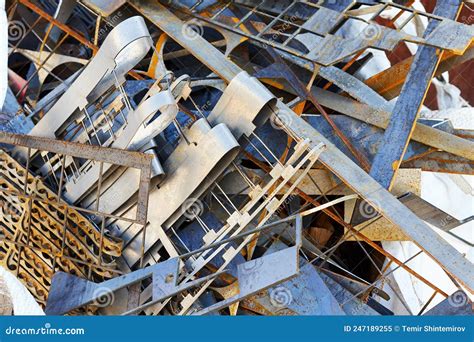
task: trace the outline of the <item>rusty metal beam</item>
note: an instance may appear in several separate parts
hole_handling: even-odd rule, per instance
[[[420,46],[413,60],[410,70],[393,111],[382,141],[373,162],[370,175],[384,187],[390,189],[404,155],[417,120],[418,114],[425,97],[433,76],[441,58],[442,50],[429,46]],[[455,20],[460,11],[462,2],[459,0],[447,0],[437,3],[434,13],[437,15],[444,15],[451,19]],[[432,19],[429,23],[424,35],[426,37],[440,25],[439,21]]]
[[[150,166],[153,156],[149,154],[110,148],[105,148],[93,145],[86,145],[74,142],[62,141],[41,137],[34,137],[26,135],[8,133],[6,132],[0,132],[0,143],[29,148],[32,150],[48,151],[57,154],[65,154],[73,157],[94,160],[100,160],[105,163],[109,163],[122,166],[136,168],[145,168]]]
[[[414,58],[413,55],[383,71],[371,77],[365,81],[365,84],[374,90],[386,99],[390,100],[398,96],[406,79],[409,70]],[[449,70],[454,66],[459,65],[474,58],[474,43],[472,43],[463,55],[457,55],[451,52],[447,51],[442,54],[441,61],[434,75],[436,77]]]

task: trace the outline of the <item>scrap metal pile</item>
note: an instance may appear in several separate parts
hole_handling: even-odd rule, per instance
[[[69,0],[7,0],[8,48],[0,74],[8,76],[8,88],[0,117],[0,227],[0,264],[22,281],[47,314],[246,315],[333,315],[464,314],[472,311],[474,272],[469,256],[454,246],[472,247],[472,238],[461,236],[455,228],[468,224],[472,217],[454,217],[420,197],[420,174],[425,171],[474,175],[474,132],[455,128],[450,121],[419,116],[432,80],[441,83],[448,72],[472,59],[474,31],[469,5],[459,0],[437,1],[431,14],[416,8],[419,1],[348,0],[278,1],[240,0],[233,1]],[[442,283],[411,265],[415,259],[429,259]],[[417,251],[411,255],[393,252],[389,242],[408,241]],[[415,311],[409,289],[415,282],[421,295]],[[394,52],[413,51],[404,58],[393,59]]]

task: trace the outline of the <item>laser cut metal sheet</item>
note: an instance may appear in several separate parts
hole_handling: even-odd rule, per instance
[[[219,302],[196,313],[196,315],[204,315],[222,309],[255,293],[293,277],[298,273],[298,247],[294,247],[273,253],[245,263],[238,266],[238,272],[237,276],[239,284],[238,295],[229,298],[221,302]],[[275,270],[274,266],[276,264],[283,265]]]
[[[146,100],[134,111],[129,113],[127,125],[120,134],[118,138],[112,143],[111,147],[121,149],[126,149],[135,150],[135,148],[128,146],[134,143],[136,147],[144,144],[139,141],[144,139],[137,136],[138,131],[155,115],[157,111],[161,112],[160,118],[154,121],[160,121],[156,125],[157,134],[165,128],[173,121],[177,114],[178,110],[175,99],[172,95],[170,91],[163,91],[152,96]],[[73,203],[77,201],[85,195],[98,180],[99,171],[106,174],[112,166],[111,164],[103,166],[95,164],[77,179],[70,182],[66,183],[66,198]],[[160,164],[159,169],[155,171],[155,175],[163,173]],[[150,140],[154,136],[146,135]]]
[[[88,104],[91,98],[97,98],[115,82],[115,79],[123,79],[125,73],[127,72],[143,58],[148,51],[151,45],[151,39],[146,25],[141,17],[133,17],[123,22],[119,25],[108,35],[101,48],[93,59],[81,73],[74,82],[29,134],[35,136],[54,137],[58,131],[74,113],[77,110],[83,110]]]
[[[210,278],[217,276],[219,274],[214,274],[210,277],[206,277],[181,286],[177,286],[176,282],[178,278],[179,258],[173,258],[168,260],[122,276],[97,284],[63,272],[56,273],[53,278],[45,312],[49,315],[59,315],[64,314],[72,310],[98,300],[108,295],[112,296],[115,291],[138,282],[151,276],[153,283],[153,301],[162,300],[187,289],[200,284]]]
[[[246,72],[242,72],[234,77],[225,90],[221,98],[207,118],[211,124],[224,123],[228,126],[233,135],[239,140],[243,135],[250,136],[257,126],[261,125],[269,118],[271,113],[275,110],[275,105],[276,101],[274,96],[254,78],[250,77]]]
[[[284,167],[280,166],[272,172],[274,179],[264,186],[259,186],[255,187],[250,197],[251,200],[239,211],[228,213],[227,223],[219,230],[208,230],[202,240],[204,243],[202,248],[206,249],[208,246],[228,240],[226,237],[230,236],[231,239],[248,226],[251,222],[262,210],[266,210],[268,212],[258,225],[260,228],[285,201],[289,194],[289,192],[280,199],[275,198],[275,195],[285,186],[285,182],[291,179],[294,172],[310,161],[304,172],[295,181],[292,188],[298,183],[315,162],[322,146],[308,154],[294,167],[290,165],[299,159],[303,156],[307,146],[305,142],[301,142],[294,150],[298,152],[293,154],[289,161],[290,164]],[[188,260],[189,273],[185,276],[184,281],[190,281],[199,272],[212,263],[216,256],[225,250],[223,245],[211,253],[207,252],[202,253],[199,257]],[[223,271],[239,254],[239,252],[250,240],[248,238],[236,248],[228,248],[226,252],[222,255],[224,262],[220,263],[219,270]],[[182,302],[182,314],[186,313],[197,300],[202,293],[211,285],[209,281],[199,291],[195,296],[187,296]],[[260,205],[259,202],[263,197],[276,183],[282,177],[286,180],[270,193]],[[168,248],[165,243],[168,239],[164,232],[160,235],[160,242]],[[253,211],[246,212],[255,206],[257,206]],[[179,253],[175,250],[171,250],[172,253]],[[181,244],[184,242],[179,238]],[[157,308],[154,312],[160,311]]]
[[[264,209],[265,216],[261,219],[257,227],[264,225],[271,217],[276,210],[288,199],[289,191],[279,199],[275,198],[276,193],[285,185],[285,182],[279,184],[261,204],[254,210],[248,210],[257,205],[256,201],[260,199],[273,185],[281,176],[287,183],[294,176],[294,172],[305,164],[309,159],[310,163],[306,167],[304,172],[294,182],[290,187],[290,191],[294,189],[311,167],[316,161],[324,146],[321,145],[315,148],[293,167],[291,164],[301,158],[301,151],[306,149],[306,142],[302,141],[299,147],[295,147],[296,151],[300,150],[300,153],[295,153],[289,160],[289,164],[284,167],[276,167],[272,171],[274,179],[263,187],[256,187],[250,197],[252,200],[245,205],[240,212],[238,211],[231,214],[227,221],[227,223],[220,232],[209,231],[203,239],[208,244],[214,241],[219,241],[229,234],[233,236],[237,234],[241,231]],[[219,248],[210,255],[203,255],[192,261],[192,272],[186,277],[189,279],[201,269],[219,253]],[[235,249],[229,249],[223,256],[226,261],[219,269],[221,269],[227,265],[243,247],[249,243],[251,239],[247,238]],[[190,308],[192,304],[202,292],[204,288],[201,288],[200,292],[193,296],[186,298],[182,303],[182,314],[186,313]],[[297,241],[301,238],[296,237]]]
[[[375,21],[365,20],[356,16],[348,15],[308,1],[293,1],[282,11],[272,15],[262,12],[266,2],[256,2],[249,7],[241,6],[237,3],[223,1],[217,8],[196,8],[201,3],[187,4],[177,1],[172,1],[176,6],[200,20],[208,22],[247,38],[251,38],[282,51],[324,66],[332,65],[358,52],[368,48],[391,50],[401,41],[430,45],[445,49],[453,50],[462,55],[474,36],[473,26],[463,25],[441,17],[435,17],[444,23],[441,27],[452,27],[454,32],[463,32],[459,36],[446,31],[441,35],[445,38],[449,35],[449,39],[441,39],[435,32],[425,38],[409,35],[401,31],[379,25]],[[336,34],[343,20],[358,20],[366,25],[357,37],[344,37]],[[268,20],[269,24],[262,27],[257,35],[252,35],[238,27],[260,16]],[[318,41],[317,48],[309,51],[296,48],[293,40],[299,35],[309,35],[313,41]],[[294,31],[283,37],[283,41],[279,42],[281,34],[277,34],[277,40],[272,39],[272,34],[278,30],[278,25],[290,28]],[[330,18],[325,26],[311,25],[316,22],[321,18]],[[387,3],[372,17],[375,17],[392,4]],[[206,15],[200,15],[206,10]],[[302,26],[298,21],[303,20]],[[230,19],[235,16],[235,20]]]
[[[270,229],[273,225],[247,232],[194,251],[142,269],[98,284],[77,277],[63,272],[56,273],[53,278],[52,289],[49,296],[46,310],[47,314],[64,314],[76,308],[93,302],[106,295],[113,296],[114,292],[147,278],[152,277],[152,301],[137,308],[133,308],[123,314],[128,314],[139,311],[146,307],[207,281],[212,281],[223,272],[216,272],[209,276],[205,276],[195,280],[178,284],[180,265],[180,258],[197,254],[207,249],[211,249],[246,236],[252,237],[257,232]],[[298,271],[298,251],[301,244],[301,218],[296,217],[295,235],[296,237],[295,246],[273,253],[269,256],[260,258],[238,265],[238,277],[246,296],[286,278],[294,276]],[[289,260],[293,260],[282,273],[277,275],[268,271],[276,260]],[[228,306],[229,302],[235,299],[224,301],[202,310],[197,314],[202,314]],[[258,271],[267,269],[267,273]],[[261,282],[254,282],[258,278]]]
[[[60,198],[61,189],[54,193],[39,177],[34,177],[29,170],[0,150],[1,213],[0,222],[2,229],[1,250],[1,263],[9,270],[18,274],[20,280],[24,282],[39,303],[45,304],[53,271],[60,270],[94,279],[111,278],[118,270],[114,260],[121,255],[122,241],[113,237],[90,222],[90,214],[101,215],[98,211],[85,212],[80,208],[70,206]],[[117,163],[122,159],[122,164],[147,169],[147,158],[122,151],[117,151],[64,142],[60,143],[50,139],[16,135],[3,132],[0,135],[0,143],[56,153],[61,155],[63,161],[68,157],[92,158]],[[142,183],[141,198],[147,198],[147,186]],[[64,178],[62,171],[59,177]],[[139,206],[146,205],[146,201]]]
[[[262,306],[273,315],[280,315],[280,313],[286,314],[288,309],[295,315],[346,315],[339,306],[339,304],[330,292],[312,265],[307,264],[301,267],[299,275],[293,279],[283,283],[278,286],[271,288],[265,296],[259,296],[248,299],[247,303],[243,303],[244,307],[251,307],[254,305]],[[275,297],[277,298],[281,295],[282,301],[275,301]],[[252,303],[256,300],[258,304]]]
[[[186,133],[188,141],[182,141],[164,165],[165,172],[170,175],[155,190],[150,193],[150,208],[159,204],[167,204],[160,211],[150,209],[149,215],[150,227],[146,236],[145,252],[160,240],[165,246],[170,255],[176,255],[175,248],[167,243],[167,238],[163,235],[165,230],[175,222],[182,214],[181,209],[184,202],[189,198],[198,198],[233,159],[237,154],[239,145],[228,129],[226,125],[222,124],[212,127],[204,120],[200,119],[193,124]],[[138,261],[141,241],[135,237],[140,236],[139,231],[127,230],[123,238],[129,242],[124,251],[124,257],[131,266]],[[183,186],[183,180],[187,180],[186,186]]]
[[[294,246],[290,247],[284,249],[241,264],[237,266],[237,278],[238,284],[236,288],[236,295],[225,299],[201,310],[193,314],[198,315],[208,314],[215,311],[229,306],[236,302],[277,283],[293,277],[299,273],[299,250],[301,246],[302,223],[301,216],[297,215],[286,220],[294,220],[295,224],[294,231]],[[267,229],[278,225],[278,223],[273,223],[255,230]],[[248,235],[246,239],[255,238],[255,234],[251,231],[244,234]],[[277,272],[273,266],[276,264],[285,264]],[[193,297],[187,297],[185,307],[190,307],[189,301]],[[230,258],[225,254],[232,254],[225,252],[224,258],[228,264]],[[241,247],[245,244],[240,244]],[[222,240],[221,243],[226,240]],[[201,288],[201,294],[203,289]]]

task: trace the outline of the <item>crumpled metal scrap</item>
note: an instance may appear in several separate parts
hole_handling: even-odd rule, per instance
[[[473,174],[474,147],[472,131],[456,129],[449,120],[420,118],[420,109],[431,101],[430,84],[434,76],[446,82],[447,72],[473,58],[474,27],[463,13],[470,8],[460,0],[438,1],[432,11],[419,11],[419,1],[177,1],[85,1],[7,0],[8,32],[8,71],[8,88],[0,122],[2,151],[0,162],[1,239],[0,262],[22,280],[48,314],[82,314],[85,308],[96,314],[200,315],[209,314],[252,315],[377,315],[438,313],[463,314],[471,303],[474,275],[472,262],[455,248],[452,241],[472,248],[472,243],[456,229],[471,223],[473,216],[456,218],[420,196],[422,171]],[[414,312],[396,271],[424,284],[429,294]],[[420,255],[431,260],[449,280],[442,285],[407,263]],[[412,241],[420,252],[401,260],[379,241]],[[366,72],[389,64],[374,75]],[[406,46],[417,48],[411,56]],[[468,106],[471,99],[457,102]]]

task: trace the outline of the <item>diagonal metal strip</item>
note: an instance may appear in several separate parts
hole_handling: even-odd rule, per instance
[[[384,187],[388,189],[392,188],[393,182],[404,155],[415,126],[419,111],[423,102],[435,71],[441,59],[442,51],[434,47],[428,46],[420,46],[411,64],[411,68],[396,104],[394,108],[380,148],[375,157],[371,168],[370,175]],[[451,19],[455,20],[460,10],[462,4],[461,0],[449,0],[444,1],[438,1],[434,13],[437,15],[443,15]],[[427,36],[437,28],[440,23],[436,20],[432,19],[429,23],[424,36]]]

